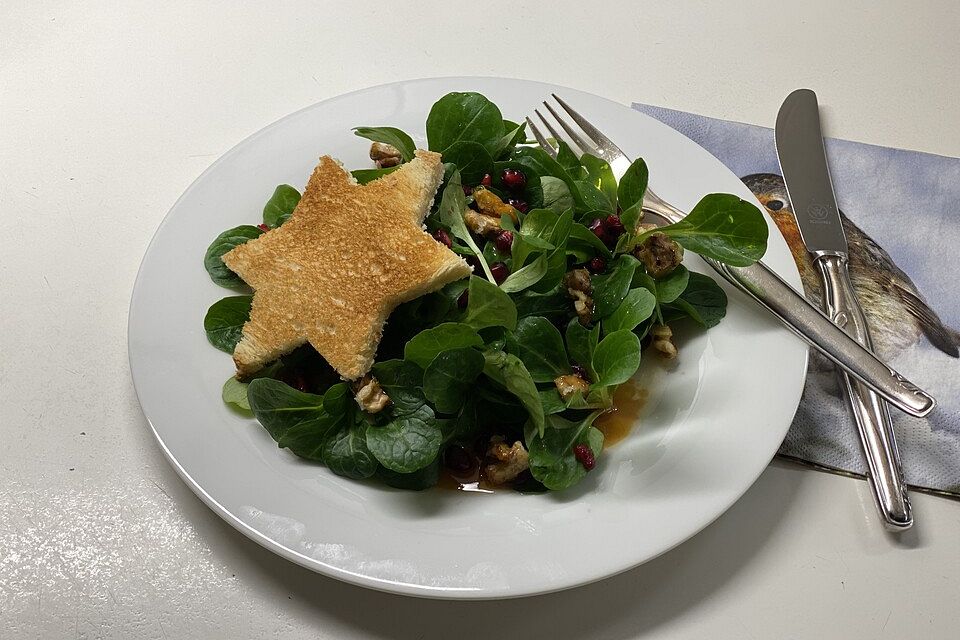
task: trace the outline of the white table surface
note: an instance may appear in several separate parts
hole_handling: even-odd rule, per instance
[[[955,637],[960,623],[960,504],[915,494],[916,528],[899,539],[880,532],[866,484],[775,462],[729,512],[693,540],[649,564],[595,585],[554,595],[496,603],[455,603],[407,599],[340,584],[277,558],[234,531],[204,506],[175,475],[150,435],[133,393],[126,357],[126,315],[136,270],[151,235],[175,199],[205,167],[242,138],[293,110],[346,91],[398,79],[440,75],[508,75],[571,85],[625,102],[640,101],[771,126],[780,101],[793,87],[810,86],[819,91],[830,135],[960,156],[959,10],[957,2],[803,2],[789,8],[758,2],[522,2],[419,2],[272,2],[255,9],[237,2],[45,2],[4,0],[0,5],[0,631],[1,638],[814,638]]]

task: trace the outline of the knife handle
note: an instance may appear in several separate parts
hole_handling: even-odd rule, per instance
[[[935,407],[935,400],[927,393],[910,382],[876,357],[871,351],[849,336],[824,314],[762,262],[746,267],[733,267],[708,259],[708,264],[723,277],[747,293],[777,317],[791,330],[821,352],[839,367],[876,392],[893,405],[912,416],[924,417]]]
[[[888,408],[878,395],[842,371],[838,373],[843,393],[851,409],[857,426],[868,468],[868,477],[877,505],[886,527],[892,530],[905,530],[913,524],[912,510],[907,494],[897,445]],[[826,311],[836,324],[868,349],[873,349],[867,322],[850,280],[846,257],[826,254],[815,261],[821,272],[824,285],[823,298]]]

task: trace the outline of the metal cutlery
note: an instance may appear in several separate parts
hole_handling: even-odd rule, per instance
[[[778,114],[775,131],[778,156],[787,190],[803,241],[823,280],[823,301],[827,314],[835,323],[868,349],[872,348],[870,332],[848,273],[848,245],[842,226],[824,150],[816,93],[807,89],[800,89],[791,93],[784,101]],[[868,477],[877,506],[885,525],[892,530],[902,530],[911,527],[913,520],[888,406],[871,389],[840,371],[841,387],[852,412],[860,437],[868,467]]]
[[[720,275],[746,293],[781,320],[787,327],[821,352],[845,371],[906,413],[922,418],[933,409],[936,400],[881,361],[868,349],[852,338],[761,261],[744,268],[733,267],[708,259],[708,263]],[[547,102],[542,103],[567,137],[567,141],[582,153],[589,153],[606,160],[619,180],[631,163],[631,159],[611,140],[558,96],[552,94],[554,99],[579,129],[570,124]],[[657,196],[648,186],[643,205],[644,210],[660,216],[672,224],[687,214]],[[555,158],[558,151],[529,117],[525,120],[542,149]],[[563,140],[563,136],[538,109],[534,111],[554,139]]]

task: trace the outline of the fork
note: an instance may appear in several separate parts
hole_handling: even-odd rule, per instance
[[[792,331],[850,374],[861,381],[902,411],[917,417],[926,416],[935,406],[934,398],[902,376],[849,336],[816,307],[761,261],[747,267],[733,267],[708,258],[703,258],[719,275],[744,292],[779,319]],[[607,162],[618,181],[633,162],[616,144],[557,95],[550,94],[587,138],[582,135],[558,113],[550,103],[544,101],[543,105],[566,135],[567,141],[538,109],[533,110],[554,140],[567,142],[572,150],[597,156]],[[648,187],[644,196],[642,207],[644,212],[659,216],[672,224],[685,218],[686,213],[664,200]],[[526,122],[541,148],[556,160],[558,150],[528,116]]]

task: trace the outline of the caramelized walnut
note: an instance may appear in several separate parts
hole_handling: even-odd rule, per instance
[[[672,338],[673,334],[669,326],[665,325],[654,325],[651,330],[651,335],[653,342],[653,347],[656,349],[660,356],[666,359],[673,359],[677,357],[678,351],[676,346]]]
[[[371,146],[369,156],[376,164],[377,168],[385,168],[397,166],[403,162],[401,151],[389,144],[377,142],[373,142]]]
[[[634,251],[634,256],[643,263],[648,274],[655,278],[661,278],[672,272],[682,261],[684,253],[683,248],[676,242],[661,232],[656,232],[644,240]]]
[[[582,268],[569,271],[564,278],[564,286],[573,302],[575,311],[581,324],[585,326],[591,324],[593,316],[594,302],[591,296],[592,292],[592,286],[589,270]]]
[[[517,441],[511,447],[501,441],[494,441],[486,454],[495,461],[484,467],[484,476],[491,484],[502,484],[512,481],[521,473],[529,468],[528,453],[521,442]]]
[[[492,216],[498,219],[504,216],[508,216],[512,218],[515,223],[519,223],[519,219],[517,211],[514,207],[502,201],[496,194],[482,186],[479,186],[473,190],[474,200],[480,212],[488,216]]]
[[[471,209],[467,209],[464,214],[464,220],[468,228],[475,234],[486,237],[495,237],[499,235],[502,230],[499,217],[495,217],[477,212]]]
[[[390,403],[390,399],[374,376],[367,374],[359,380],[352,383],[352,388],[354,392],[356,401],[363,411],[373,414],[381,411]]]
[[[569,374],[560,376],[554,379],[554,383],[562,399],[565,401],[578,392],[585,395],[589,390],[591,384],[578,374]]]

